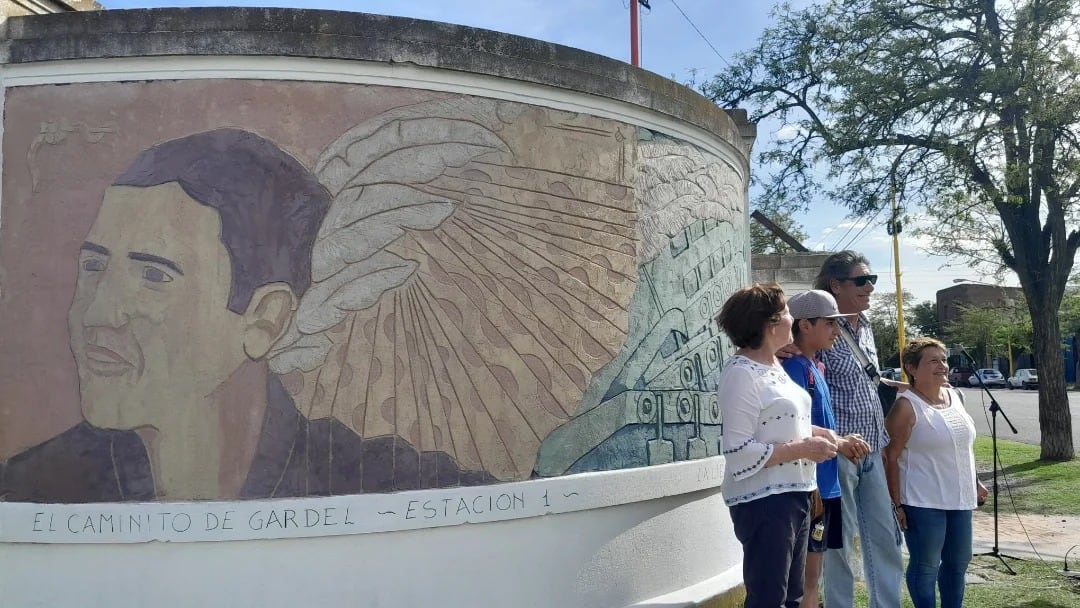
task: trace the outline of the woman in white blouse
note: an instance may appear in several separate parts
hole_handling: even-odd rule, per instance
[[[803,575],[809,524],[809,495],[815,488],[816,464],[836,456],[837,442],[831,431],[811,426],[811,398],[805,390],[791,380],[773,353],[792,342],[791,327],[793,322],[782,289],[776,284],[755,284],[734,293],[724,305],[716,321],[738,349],[720,375],[718,389],[724,427],[723,450],[726,461],[722,490],[733,522],[735,534],[743,548],[743,575],[747,596],[745,608],[798,607],[803,594]]]
[[[960,608],[963,601],[966,570],[972,556],[972,510],[985,501],[987,489],[977,480],[973,452],[975,425],[964,408],[961,393],[947,386],[948,364],[944,344],[934,339],[920,338],[908,343],[902,354],[902,364],[911,381],[909,390],[901,394],[890,410],[885,424],[891,440],[884,452],[886,477],[897,520],[904,532],[910,557],[906,573],[907,586],[915,608],[935,608],[935,587],[939,588],[942,608]]]

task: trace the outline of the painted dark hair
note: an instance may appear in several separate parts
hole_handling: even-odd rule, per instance
[[[116,186],[150,187],[175,182],[194,200],[218,211],[221,222],[221,240],[230,257],[232,277],[228,309],[239,314],[245,312],[255,289],[268,283],[285,282],[298,298],[310,287],[312,247],[330,205],[330,195],[310,171],[290,155],[265,138],[240,129],[224,128],[191,135],[161,143],[141,152],[124,172],[112,183]]]
[[[851,250],[845,250],[830,255],[824,262],[815,279],[813,288],[826,291],[830,293],[834,293],[830,285],[832,279],[843,279],[848,277],[855,266],[863,264],[870,268],[869,260],[863,255]]]
[[[738,290],[728,298],[716,319],[720,326],[738,348],[757,348],[762,345],[766,324],[779,321],[786,304],[784,292],[777,283],[755,284]]]

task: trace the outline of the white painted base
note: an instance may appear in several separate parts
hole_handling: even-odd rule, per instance
[[[291,607],[303,606],[438,607],[492,606],[537,607],[585,607],[651,605],[660,597],[701,600],[738,584],[741,555],[718,487],[695,492],[604,508],[486,523],[356,535],[219,542],[100,544],[52,544],[12,543],[0,545],[0,595],[3,605],[24,607],[169,606]]]

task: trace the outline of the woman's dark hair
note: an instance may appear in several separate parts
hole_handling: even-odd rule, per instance
[[[779,321],[786,304],[786,299],[783,291],[777,283],[755,284],[741,289],[732,294],[724,304],[716,320],[719,325],[738,348],[756,348],[761,346],[766,325]]]
[[[914,384],[915,378],[911,370],[918,367],[922,360],[924,351],[929,348],[937,348],[947,352],[946,345],[937,339],[926,337],[917,338],[906,344],[901,356],[902,367]]]
[[[830,293],[834,293],[830,287],[831,280],[848,278],[853,268],[860,264],[870,266],[869,260],[861,254],[850,250],[844,250],[831,255],[825,260],[815,279],[813,288],[826,291]]]

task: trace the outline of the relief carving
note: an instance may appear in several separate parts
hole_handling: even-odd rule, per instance
[[[31,179],[31,188],[33,192],[37,192],[39,183],[39,171],[37,167],[37,156],[43,144],[57,145],[65,141],[70,133],[78,133],[86,143],[95,144],[101,142],[107,134],[118,134],[117,125],[113,122],[106,122],[99,126],[91,126],[82,122],[69,123],[65,118],[58,121],[41,122],[40,127],[40,132],[33,140],[27,152],[27,164]]]

